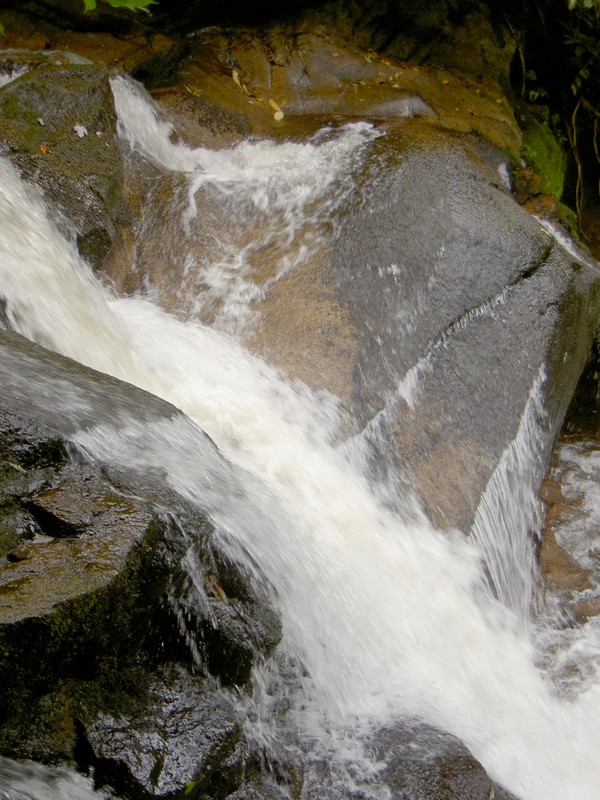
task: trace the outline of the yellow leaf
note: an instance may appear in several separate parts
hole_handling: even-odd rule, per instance
[[[269,99],[269,103],[273,109],[277,112],[281,112],[282,114],[282,111],[280,107],[276,101],[272,99]]]
[[[238,70],[234,69],[232,72],[232,78],[234,82],[237,85],[242,89],[242,85],[239,76]]]
[[[229,604],[228,599],[217,577],[214,573],[207,571],[204,575],[204,580],[207,591],[211,594],[218,600],[226,604]]]
[[[276,121],[280,121],[284,119],[284,113],[280,110],[274,114],[274,120]]]
[[[191,94],[194,96],[200,96],[200,92],[194,87],[190,85],[186,84],[183,84],[185,89]]]

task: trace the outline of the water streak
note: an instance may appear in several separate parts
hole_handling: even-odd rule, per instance
[[[525,627],[529,624],[535,569],[534,542],[539,530],[541,512],[537,495],[537,489],[543,475],[543,451],[546,443],[542,424],[546,414],[543,404],[542,392],[545,376],[542,370],[533,386],[516,437],[503,454],[484,491],[476,512],[470,535],[483,554],[491,588],[504,606],[514,612],[519,625]]]

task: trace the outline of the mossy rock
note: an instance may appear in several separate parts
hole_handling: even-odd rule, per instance
[[[544,193],[552,195],[558,200],[562,197],[566,168],[566,155],[559,140],[546,120],[537,118],[527,111],[521,111],[519,117],[523,131],[523,140],[522,153],[529,167],[540,176],[539,190]]]
[[[114,231],[113,219],[116,215],[121,193],[121,156],[116,134],[116,118],[107,67],[101,65],[29,63],[23,54],[25,73],[0,89],[0,145],[26,179],[38,185],[55,214],[77,236],[82,254],[95,266],[99,265],[109,249]]]

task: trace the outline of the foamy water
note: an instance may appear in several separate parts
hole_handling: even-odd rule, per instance
[[[337,400],[292,384],[224,332],[173,318],[145,298],[111,298],[49,221],[40,198],[21,183],[11,165],[0,160],[0,277],[11,327],[53,349],[150,390],[180,407],[190,418],[145,425],[133,420],[118,429],[106,426],[80,433],[76,441],[93,457],[127,465],[161,465],[174,489],[210,511],[227,546],[262,580],[267,576],[272,600],[283,618],[283,649],[304,664],[309,676],[303,689],[304,706],[295,708],[298,727],[346,740],[352,730],[365,732],[404,714],[416,715],[459,736],[493,776],[523,800],[596,800],[600,792],[600,686],[594,682],[572,700],[560,699],[535,666],[535,650],[514,608],[495,600],[487,590],[482,565],[486,538],[437,532],[416,512],[409,523],[380,503],[364,476],[335,445],[340,419]],[[194,150],[168,142],[169,130],[137,89],[121,104],[119,94],[128,87],[115,90],[123,135],[165,169],[189,172],[190,200],[201,183],[223,184],[223,191],[251,195],[259,211],[266,187],[283,204],[290,184],[302,184],[291,193],[294,216],[324,195],[319,173],[350,170],[371,137],[368,126],[319,137],[294,149],[295,173],[288,170],[289,146],[248,142],[230,151]],[[198,426],[208,432],[226,456],[249,475],[242,493],[223,490],[201,457]],[[487,515],[493,517],[501,507],[530,501],[501,480],[488,486]],[[525,417],[515,451],[505,454],[527,475],[527,453],[536,454],[536,429]],[[510,537],[514,517],[502,514],[494,533]],[[188,207],[189,224],[195,224],[193,204]],[[247,155],[252,146],[263,161]],[[534,385],[530,404],[538,402]],[[260,162],[260,179],[253,171]]]

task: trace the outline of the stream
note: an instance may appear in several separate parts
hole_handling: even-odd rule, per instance
[[[191,502],[210,510],[230,552],[262,581],[283,621],[283,641],[273,660],[255,669],[251,717],[255,735],[264,741],[295,740],[316,764],[325,754],[333,765],[342,797],[363,796],[381,800],[390,796],[366,747],[373,732],[397,719],[416,717],[460,737],[493,778],[521,800],[596,800],[600,791],[600,674],[593,660],[567,696],[538,650],[549,642],[529,616],[535,576],[529,533],[540,517],[535,498],[542,448],[538,425],[545,373],[537,375],[517,436],[491,478],[478,509],[472,537],[433,528],[409,492],[400,501],[374,479],[363,436],[347,436],[347,420],[338,397],[290,379],[244,346],[244,333],[257,321],[253,302],[263,289],[252,281],[247,264],[257,251],[248,245],[234,252],[232,241],[220,241],[221,258],[203,266],[204,299],[218,308],[209,327],[194,312],[182,317],[161,308],[152,290],[119,298],[79,259],[75,247],[51,221],[40,195],[2,158],[0,162],[0,276],[9,327],[42,345],[156,394],[184,411],[187,419],[144,424],[135,419],[78,432],[74,439],[88,457],[126,466],[162,466],[170,485]],[[304,142],[247,141],[229,150],[212,151],[170,142],[169,131],[139,88],[119,77],[112,84],[124,143],[165,173],[186,174],[188,200],[180,205],[181,230],[193,231],[203,224],[194,199],[202,186],[238,209],[235,231],[257,229],[280,249],[290,245],[277,270],[288,273],[319,243],[319,230],[330,225],[349,179],[381,131],[363,122],[327,128]],[[0,761],[0,800],[101,800],[88,779],[65,771]],[[261,511],[260,515],[210,480],[196,443],[203,429],[247,478],[244,502]],[[318,797],[317,777],[308,770],[304,796]],[[578,647],[595,653],[595,646],[582,628]],[[267,212],[272,226],[263,231]]]

